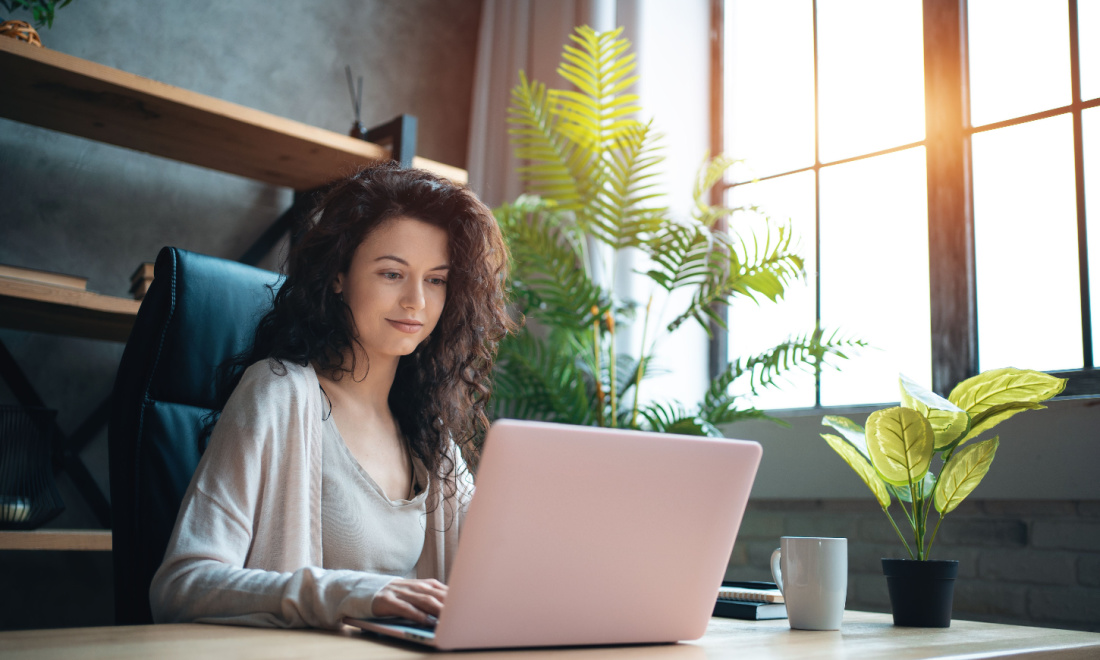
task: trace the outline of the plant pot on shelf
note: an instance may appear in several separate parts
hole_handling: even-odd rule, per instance
[[[14,20],[0,21],[0,36],[4,36],[26,42],[36,46],[42,47],[42,43],[38,33],[35,28],[25,21]]]
[[[53,430],[56,411],[49,409],[0,405],[0,530],[22,530],[35,529],[60,514],[65,508],[54,480],[51,462]]]
[[[950,628],[955,579],[958,573],[958,560],[930,560],[892,559],[882,558],[882,566],[887,582],[895,626]]]

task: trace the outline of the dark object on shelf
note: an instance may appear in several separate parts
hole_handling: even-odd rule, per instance
[[[226,260],[166,247],[157,256],[154,279],[142,303],[119,365],[112,398],[108,433],[112,513],[116,624],[123,625],[153,623],[148,596],[151,578],[162,561],[182,499],[206,444],[199,444],[206,415],[217,407],[216,370],[226,360],[250,347],[260,318],[270,307],[273,294],[281,282],[279,274]]]
[[[54,480],[51,458],[55,410],[17,406],[0,406],[0,529],[11,530],[35,529],[60,514],[65,508]]]
[[[154,276],[154,263],[147,262],[140,265],[131,276],[131,283],[130,292],[135,300],[142,300],[147,292]]]
[[[958,560],[928,560],[892,559],[882,558],[882,566],[887,582],[895,626],[950,628],[955,580],[958,573]]]

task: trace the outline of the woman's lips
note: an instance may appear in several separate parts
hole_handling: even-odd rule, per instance
[[[421,329],[423,324],[414,321],[404,320],[395,320],[387,319],[388,322],[394,327],[400,331],[410,334],[418,333]]]

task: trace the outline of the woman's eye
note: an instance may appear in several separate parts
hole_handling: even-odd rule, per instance
[[[447,280],[440,278],[432,278],[428,281],[431,283],[438,286],[446,286]]]
[[[385,279],[394,280],[399,279],[400,274],[395,272],[385,272],[381,274]]]

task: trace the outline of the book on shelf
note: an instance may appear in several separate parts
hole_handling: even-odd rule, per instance
[[[742,581],[724,581],[720,588],[712,616],[753,620],[763,620],[788,618],[783,596],[776,584],[768,582]]]
[[[142,300],[148,291],[154,277],[154,263],[148,262],[139,265],[131,277],[131,285],[130,292],[133,296],[135,300]]]
[[[79,290],[86,290],[87,278],[71,275],[0,264],[0,277],[18,280],[51,286],[56,286]]]

